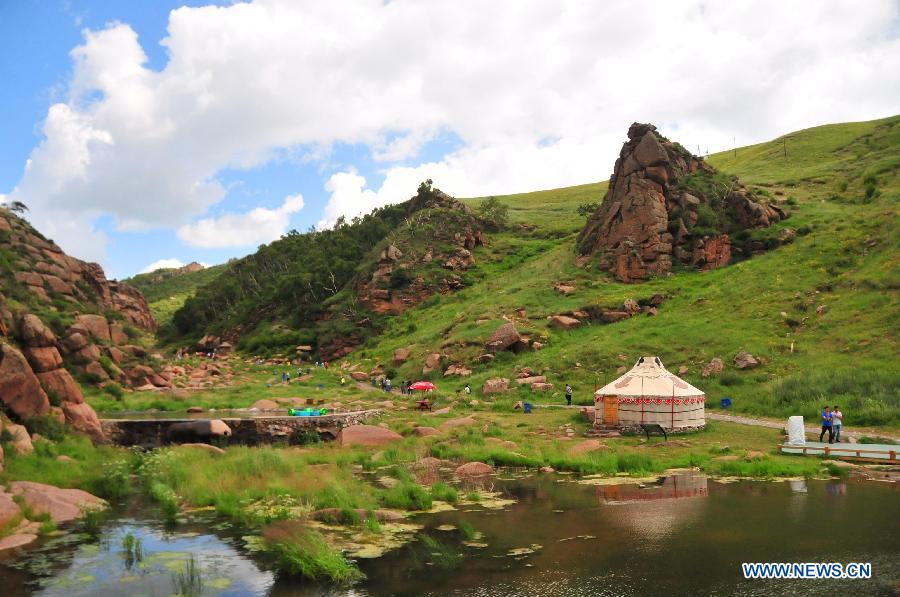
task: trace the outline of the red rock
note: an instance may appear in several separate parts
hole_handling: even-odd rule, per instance
[[[60,401],[65,402],[80,403],[84,402],[83,395],[78,385],[67,370],[62,368],[51,371],[36,374],[40,383],[49,395],[51,394],[57,397]]]
[[[6,493],[0,488],[0,529],[6,528],[8,524],[16,519],[20,516],[21,512],[19,505],[12,499],[12,495]]]
[[[113,362],[120,365],[126,356],[124,352],[117,348],[113,346],[109,346],[105,348],[107,353]]]
[[[0,401],[8,407],[19,419],[23,420],[38,415],[46,415],[49,411],[49,400],[23,354],[9,344],[0,344]]]
[[[571,330],[581,326],[581,321],[572,317],[561,315],[555,315],[550,318],[550,325],[565,330]]]
[[[65,338],[61,343],[63,351],[68,354],[76,352],[86,347],[89,343],[85,335],[75,331]]]
[[[402,439],[402,436],[388,429],[372,425],[352,425],[342,429],[338,435],[338,440],[342,446],[381,446]]]
[[[413,429],[413,434],[419,437],[426,437],[440,434],[439,430],[433,427],[421,426]]]
[[[350,375],[354,380],[359,381],[365,381],[369,380],[369,375],[364,372],[358,371],[353,371]]]
[[[601,315],[601,320],[606,323],[613,323],[627,319],[632,315],[625,311],[604,311]]]
[[[745,351],[740,351],[734,356],[733,362],[737,368],[741,369],[754,368],[759,365],[759,361],[751,354]]]
[[[530,385],[536,383],[546,383],[546,376],[542,375],[536,376],[529,376],[515,379],[519,385]]]
[[[629,298],[624,301],[623,306],[623,311],[630,314],[634,314],[639,313],[641,309],[637,302],[633,299]]]
[[[76,323],[85,329],[91,337],[102,340],[107,341],[111,340],[109,324],[104,316],[100,315],[88,314],[84,314],[76,317]]]
[[[481,477],[493,474],[494,470],[490,465],[480,462],[468,462],[456,468],[455,472],[456,476],[469,478],[474,477]]]
[[[482,387],[482,393],[487,395],[488,394],[504,393],[508,391],[509,380],[505,378],[493,378],[485,381]]]
[[[398,348],[394,350],[393,360],[394,364],[398,366],[404,364],[409,358],[412,352],[407,348]]]
[[[709,375],[721,373],[724,369],[724,364],[721,358],[716,357],[711,360],[708,365],[705,366],[702,372],[702,377],[707,378],[711,376]]]
[[[102,365],[97,361],[93,361],[85,365],[85,372],[100,382],[108,381],[110,379],[109,375]]]
[[[38,535],[34,533],[15,533],[0,539],[0,552],[6,551],[25,546],[34,542],[38,539]]]
[[[34,372],[46,372],[61,367],[63,363],[62,358],[55,346],[48,347],[29,347],[25,349],[25,354]]]
[[[492,335],[485,346],[486,349],[493,352],[505,350],[520,342],[522,339],[518,331],[512,323],[503,323]]]
[[[423,375],[427,375],[432,372],[437,370],[443,357],[440,353],[432,353],[427,355],[422,371]]]
[[[117,345],[125,345],[130,339],[124,330],[124,325],[120,322],[114,322],[109,324],[110,338],[113,343]]]
[[[98,418],[92,407],[86,403],[63,402],[62,407],[67,423],[77,430],[86,434],[96,443],[102,443],[107,440],[103,432]]]
[[[554,389],[554,385],[551,383],[540,382],[536,382],[531,384],[532,391],[550,391]]]
[[[38,317],[32,314],[27,314],[22,317],[19,326],[20,330],[20,334],[24,343],[30,347],[44,347],[53,346],[56,341],[56,336]]]
[[[39,514],[48,514],[54,523],[59,524],[71,521],[80,518],[86,510],[106,508],[105,501],[87,492],[77,489],[63,489],[49,485],[26,481],[13,481],[11,485],[11,494],[21,497],[32,513]]]
[[[85,361],[98,361],[102,355],[99,348],[93,344],[89,344],[74,353],[76,355],[81,359]]]
[[[20,272],[16,272],[14,277],[16,281],[29,286],[37,286],[39,287],[43,285],[43,279],[38,273],[22,271]]]

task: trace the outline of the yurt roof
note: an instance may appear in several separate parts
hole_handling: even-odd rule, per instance
[[[703,396],[704,392],[696,388],[665,369],[660,359],[654,356],[645,356],[638,360],[632,369],[612,382],[597,390],[596,395],[639,396],[682,397]]]

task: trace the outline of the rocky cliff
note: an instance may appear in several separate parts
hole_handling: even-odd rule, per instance
[[[767,226],[786,217],[781,209],[759,198],[735,178],[718,172],[702,160],[658,133],[653,125],[633,123],[628,131],[628,140],[623,146],[614,168],[605,197],[578,237],[577,248],[583,262],[596,255],[602,266],[624,282],[639,282],[653,275],[666,275],[676,263],[703,270],[722,267],[736,257],[748,255],[755,250],[746,231]],[[733,242],[734,235],[739,235],[741,242]]]

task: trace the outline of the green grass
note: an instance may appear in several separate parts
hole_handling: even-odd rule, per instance
[[[284,573],[313,580],[326,580],[338,583],[352,583],[365,577],[362,573],[339,553],[331,549],[320,534],[296,521],[283,521],[266,528],[263,535],[267,551],[275,557],[278,569]]]

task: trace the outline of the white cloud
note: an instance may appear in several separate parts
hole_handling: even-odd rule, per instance
[[[302,195],[294,195],[286,198],[281,207],[275,209],[257,208],[243,214],[227,213],[215,218],[202,219],[195,223],[182,226],[177,231],[178,238],[190,246],[208,248],[239,247],[259,245],[277,239],[288,230],[291,214],[298,212],[305,206]]]
[[[44,135],[11,197],[34,207],[36,225],[43,227],[47,218],[91,220],[110,213],[120,228],[180,227],[207,213],[227,192],[216,176],[224,169],[259,166],[286,149],[317,157],[335,142],[365,143],[386,167],[384,184],[370,190],[350,170],[331,178],[325,219],[408,197],[426,171],[448,192],[481,195],[605,179],[631,121],[651,121],[687,146],[713,150],[763,140],[783,132],[826,122],[867,119],[896,113],[900,94],[900,47],[896,1],[834,1],[829,3],[665,1],[634,3],[561,1],[434,2],[361,0],[337,3],[258,0],[221,7],[180,8],[170,13],[165,45],[170,60],[161,71],[151,70],[135,33],[127,24],[114,23],[99,31],[85,31],[85,42],[71,52],[74,68],[67,101],[50,107],[43,128]],[[408,162],[437,131],[458,136],[462,149],[431,164],[397,168],[397,161]],[[251,215],[207,218],[186,228],[196,240],[206,225],[221,228]],[[98,251],[95,237],[72,234],[70,252]]]
[[[161,269],[172,269],[182,267],[186,264],[177,258],[169,258],[167,259],[160,259],[150,264],[139,272],[143,274],[152,272]]]

